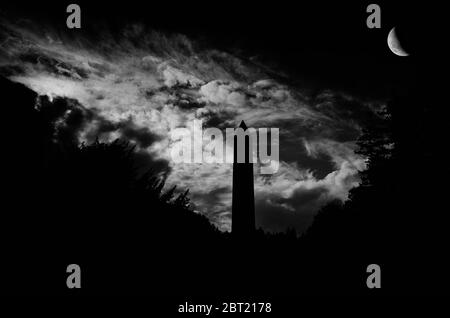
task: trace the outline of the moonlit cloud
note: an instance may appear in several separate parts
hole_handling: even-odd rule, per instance
[[[228,164],[176,164],[171,160],[170,149],[173,143],[169,137],[172,129],[188,126],[194,119],[203,120],[205,127],[236,127],[242,119],[251,127],[275,127],[280,129],[280,170],[272,176],[262,175],[255,169],[255,194],[258,225],[269,231],[280,231],[292,226],[301,231],[306,229],[319,208],[333,199],[346,200],[350,189],[358,185],[358,171],[365,169],[365,159],[355,153],[355,141],[361,130],[361,114],[372,113],[380,104],[374,101],[361,101],[354,97],[327,90],[312,95],[300,87],[292,87],[273,78],[257,65],[227,53],[211,49],[201,49],[184,36],[168,36],[154,32],[149,32],[137,24],[123,31],[119,40],[105,33],[100,41],[94,43],[86,39],[71,40],[60,38],[50,31],[32,29],[24,25],[3,23],[1,32],[2,44],[0,48],[0,72],[13,81],[22,83],[39,94],[50,98],[64,97],[76,100],[85,110],[95,114],[86,120],[77,133],[78,141],[90,141],[94,136],[106,140],[122,137],[135,143],[138,150],[157,160],[166,161],[169,168],[167,184],[189,189],[195,210],[206,215],[222,230],[229,230],[231,223],[231,184],[232,166]],[[65,124],[62,117],[58,125]]]

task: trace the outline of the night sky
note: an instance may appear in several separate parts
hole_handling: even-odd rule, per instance
[[[137,150],[152,159],[150,163],[142,162],[143,168],[158,160],[167,170],[167,185],[176,185],[182,190],[188,188],[195,210],[205,215],[222,230],[230,230],[231,196],[231,164],[174,164],[168,153],[172,146],[169,137],[171,131],[195,119],[202,119],[206,127],[236,127],[242,119],[251,127],[276,127],[280,129],[280,170],[272,176],[255,175],[256,225],[268,231],[282,231],[292,226],[300,232],[308,228],[318,210],[328,202],[336,199],[346,201],[350,189],[359,185],[358,172],[366,168],[365,158],[356,153],[356,141],[367,123],[379,120],[377,111],[383,109],[393,93],[408,90],[422,74],[424,65],[417,62],[430,55],[421,41],[438,41],[428,31],[417,23],[417,8],[379,3],[382,9],[381,29],[367,29],[366,24],[366,6],[370,3],[297,5],[280,2],[264,4],[256,2],[244,6],[239,2],[202,2],[178,4],[134,4],[128,1],[123,4],[100,3],[95,6],[79,2],[82,9],[82,29],[70,30],[65,26],[67,4],[50,5],[37,2],[32,5],[7,5],[1,12],[0,35],[0,74],[50,98],[63,97],[75,100],[74,109],[70,110],[55,123],[55,137],[59,129],[67,129],[74,113],[83,115],[83,122],[70,129],[79,142],[93,142],[98,136],[103,142],[123,138],[137,144]],[[412,55],[402,58],[395,55],[387,47],[387,34],[396,25],[404,47]]]

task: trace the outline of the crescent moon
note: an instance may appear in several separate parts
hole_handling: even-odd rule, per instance
[[[391,51],[395,54],[399,56],[407,56],[410,54],[403,49],[396,33],[395,26],[389,33],[387,40],[388,45]]]

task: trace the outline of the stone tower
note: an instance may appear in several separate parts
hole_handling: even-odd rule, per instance
[[[233,174],[232,203],[232,232],[234,236],[247,237],[252,235],[255,229],[255,214],[254,191],[254,186],[253,163],[250,162],[249,156],[250,138],[249,136],[245,136],[245,163],[237,163],[237,138],[235,135],[234,140],[234,151]],[[239,126],[245,131],[247,128],[243,120]]]

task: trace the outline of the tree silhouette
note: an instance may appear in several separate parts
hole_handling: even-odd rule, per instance
[[[11,115],[23,117],[28,124],[19,132],[20,142],[12,142],[9,149],[10,159],[7,170],[12,172],[9,185],[11,189],[17,189],[10,196],[19,212],[14,214],[12,225],[16,230],[15,236],[21,240],[21,251],[29,260],[40,259],[47,285],[49,277],[55,277],[54,284],[58,284],[57,271],[74,262],[89,272],[88,288],[105,292],[119,288],[126,290],[148,286],[167,291],[188,294],[199,292],[238,294],[272,293],[283,288],[287,280],[311,289],[315,286],[344,285],[360,286],[361,280],[361,268],[379,257],[384,260],[385,249],[391,250],[400,218],[395,217],[401,206],[397,197],[399,155],[396,149],[402,141],[392,131],[392,118],[385,113],[379,116],[384,119],[367,127],[359,141],[359,152],[368,159],[368,169],[361,173],[362,185],[350,191],[350,199],[347,203],[334,202],[323,208],[306,234],[299,238],[293,229],[283,233],[266,233],[259,228],[250,241],[244,243],[215,228],[205,216],[191,209],[188,189],[166,188],[166,171],[159,166],[152,167],[143,172],[138,163],[143,160],[133,143],[122,140],[78,144],[72,134],[81,123],[76,122],[72,128],[59,129],[55,135],[54,124],[65,111],[79,106],[65,99],[41,100],[24,87],[5,82],[5,92],[19,96],[22,107],[7,110],[20,113]],[[332,263],[334,272],[327,268]],[[36,108],[36,100],[42,105]]]

